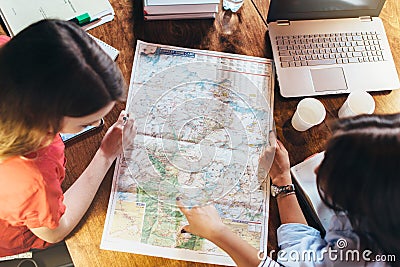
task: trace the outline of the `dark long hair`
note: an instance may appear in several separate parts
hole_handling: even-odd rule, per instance
[[[7,44],[0,48],[0,159],[15,155],[23,155],[36,149],[49,139],[48,133],[56,134],[61,128],[61,121],[64,116],[81,117],[94,113],[113,101],[120,100],[124,93],[125,85],[122,75],[117,66],[112,60],[87,33],[71,22],[56,20],[43,20],[28,27],[13,38]]]
[[[328,142],[324,159],[317,172],[317,182],[321,198],[328,206],[336,211],[344,211],[347,215],[355,232],[361,237],[361,243],[364,248],[374,249],[375,253],[395,254],[398,261],[400,257],[400,113],[390,115],[365,115],[339,120],[333,125],[334,136]]]

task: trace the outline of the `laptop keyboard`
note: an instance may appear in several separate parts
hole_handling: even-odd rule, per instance
[[[276,43],[278,48],[280,61],[283,68],[288,67],[294,67],[324,65],[355,63],[384,61],[384,59],[380,42],[381,38],[379,34],[375,32],[348,32],[346,33],[314,34],[306,35],[280,36],[276,36]]]

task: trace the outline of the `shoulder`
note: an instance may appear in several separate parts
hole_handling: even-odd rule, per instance
[[[5,162],[0,163],[0,190],[6,190],[4,191],[25,189],[29,190],[33,186],[39,181],[41,176],[40,171],[37,167],[32,160],[27,159],[20,157],[14,157],[3,161]]]
[[[290,246],[301,243],[303,241],[307,240],[307,243],[319,242],[322,241],[321,236],[319,231],[314,228],[310,226],[298,223],[288,223],[280,226],[277,231],[278,243],[280,247]]]
[[[0,203],[4,204],[0,210],[0,217],[9,221],[17,221],[30,212],[37,213],[40,211],[44,211],[56,209],[61,205],[63,195],[61,187],[61,182],[65,174],[64,165],[64,146],[61,139],[57,138],[48,146],[32,154],[33,158],[21,157],[16,157],[10,158],[0,163]],[[55,207],[49,207],[55,204]]]
[[[23,185],[30,186],[42,178],[42,172],[46,169],[48,165],[52,166],[54,163],[64,166],[64,144],[60,136],[56,134],[56,136],[50,145],[30,154],[25,157],[17,156],[7,159],[0,163],[0,184],[1,188],[5,188],[13,186],[21,186]]]
[[[38,169],[43,173],[44,177],[48,179],[48,178],[53,177],[55,173],[60,176],[64,176],[65,172],[64,168],[65,162],[64,150],[65,148],[64,144],[59,134],[57,134],[51,144],[47,146],[36,152],[36,156],[35,163]]]
[[[341,249],[345,248],[350,249],[360,249],[360,240],[359,236],[355,233],[347,216],[343,213],[339,213],[332,217],[331,221],[330,226],[326,234],[325,239],[332,247]]]
[[[66,209],[63,203],[63,195],[61,187],[61,181],[56,173],[52,172],[54,174],[53,178],[48,179],[44,176],[46,172],[42,172],[33,161],[20,158],[16,158],[2,163],[0,167],[0,203],[2,203],[0,210],[0,218],[5,221],[14,226],[20,226],[24,225],[30,228],[35,228],[43,226],[53,228],[57,226],[59,219]]]
[[[0,164],[0,202],[2,203],[2,207],[0,210],[0,217],[8,221],[14,220],[21,215],[21,211],[27,210],[29,205],[31,205],[34,198],[45,192],[43,178],[42,180],[42,175],[35,165],[29,160],[24,159],[20,157],[16,157],[7,160]]]
[[[56,134],[51,144],[41,149],[42,150],[37,151],[40,157],[55,160],[59,160],[64,158],[64,154],[65,146],[59,134]]]
[[[330,220],[330,225],[328,231],[346,231],[350,230],[351,231],[353,230],[349,219],[348,218],[345,213],[341,212],[336,213],[338,214],[333,215],[331,221]]]
[[[308,266],[312,267],[333,266],[337,266],[346,267],[344,266],[380,267],[389,266],[383,262],[370,262],[366,259],[362,258],[364,254],[360,247],[360,238],[354,231],[348,218],[344,213],[338,213],[332,217],[330,226],[326,234],[325,238],[322,238],[317,230],[309,226],[300,224],[285,224],[278,228],[278,242],[281,249],[278,254],[278,261],[285,266]]]

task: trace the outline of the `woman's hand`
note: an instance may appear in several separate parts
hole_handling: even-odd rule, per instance
[[[190,224],[183,227],[185,231],[207,239],[215,244],[229,254],[239,267],[250,266],[258,266],[260,262],[257,250],[244,240],[239,237],[234,233],[222,222],[218,213],[214,206],[212,205],[200,207],[196,207],[189,209],[183,207],[181,202],[177,201],[178,206],[187,219]]]
[[[128,146],[133,145],[134,139],[136,135],[136,128],[135,123],[133,118],[130,118],[126,111],[121,111],[118,120],[109,128],[104,137],[101,144],[100,149],[103,154],[107,157],[113,160],[122,153],[122,140],[123,138],[125,143],[124,145]]]
[[[181,201],[177,201],[178,206],[181,211],[186,217],[189,223],[190,224],[183,227],[186,232],[194,234],[212,241],[216,238],[218,234],[222,232],[226,227],[223,223],[216,209],[213,205],[204,206],[200,207],[195,207],[190,209],[183,207]]]
[[[292,183],[290,172],[290,164],[288,152],[284,146],[280,141],[275,138],[275,135],[271,134],[270,139],[271,146],[266,149],[260,159],[260,164],[264,169],[268,170],[269,166],[268,162],[270,162],[273,156],[273,161],[271,166],[269,170],[269,175],[273,184],[279,186],[287,185]]]

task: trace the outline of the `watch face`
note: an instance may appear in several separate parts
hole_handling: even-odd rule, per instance
[[[291,192],[295,191],[294,185],[292,184],[280,187],[272,184],[271,187],[271,196],[275,197],[281,193],[282,192],[288,193]]]
[[[273,197],[277,196],[280,191],[280,190],[277,186],[273,185],[271,185],[271,194]]]

